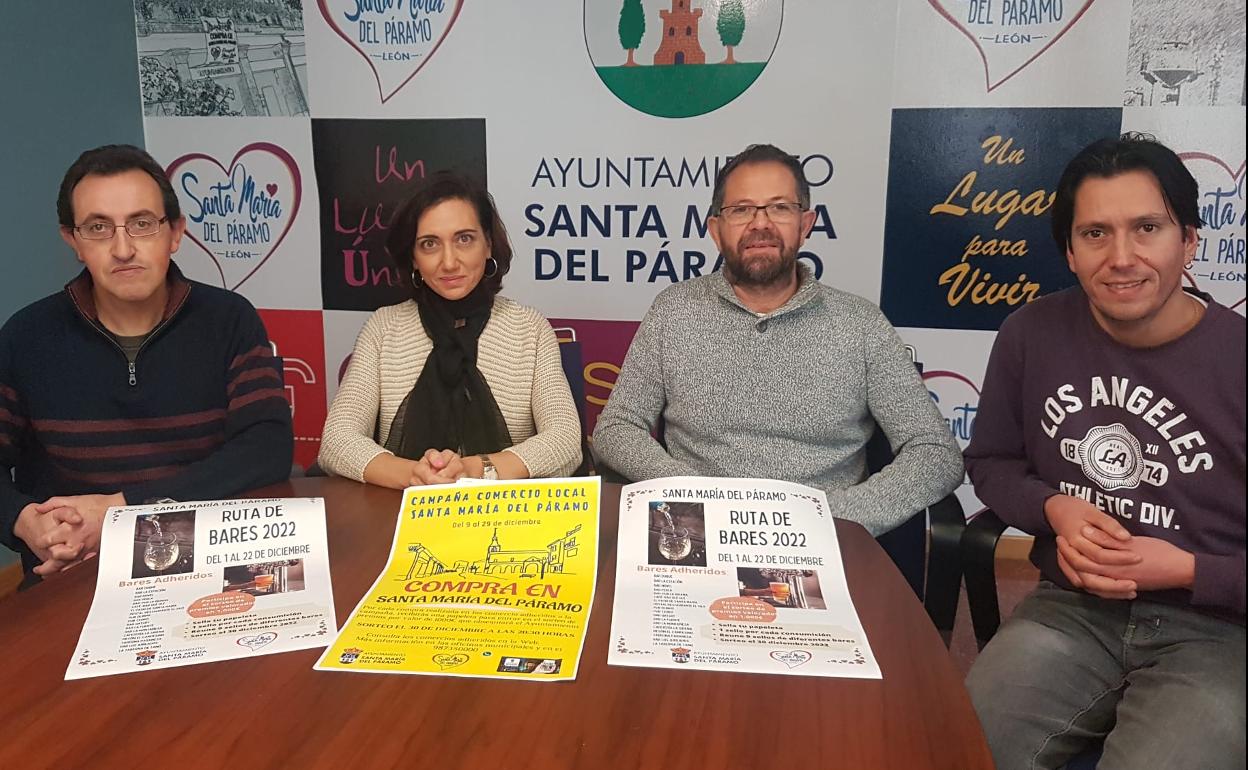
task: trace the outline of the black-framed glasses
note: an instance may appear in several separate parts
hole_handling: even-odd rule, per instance
[[[154,235],[159,231],[162,224],[168,221],[168,217],[160,217],[140,216],[127,221],[122,225],[116,225],[105,220],[93,220],[72,228],[85,240],[108,240],[113,238],[117,229],[124,228],[130,237],[140,238]]]
[[[746,224],[754,219],[758,211],[764,211],[769,220],[777,224],[787,224],[793,222],[799,217],[803,210],[802,206],[795,202],[774,202],[758,206],[749,204],[724,206],[720,210],[720,216],[729,223],[735,225]]]

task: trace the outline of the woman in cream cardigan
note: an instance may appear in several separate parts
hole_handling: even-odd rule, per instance
[[[392,488],[452,482],[461,477],[508,479],[569,475],[581,462],[581,430],[552,327],[538,312],[498,295],[513,254],[493,201],[485,190],[458,175],[439,173],[394,215],[386,247],[404,274],[410,271],[411,300],[376,310],[359,335],[348,368],[328,413],[318,463],[329,473]]]

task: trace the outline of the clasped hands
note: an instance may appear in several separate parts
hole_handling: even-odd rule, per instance
[[[31,503],[23,508],[13,530],[42,562],[34,568],[34,573],[44,576],[66,569],[94,556],[98,553],[102,523],[108,507],[127,505],[121,492],[109,495],[95,494],[68,496],[54,496],[41,503]]]
[[[411,478],[408,486],[454,483],[462,478],[482,478],[483,464],[478,456],[462,456],[451,449],[439,450],[429,449],[419,461],[411,461]]]
[[[1195,555],[1164,540],[1131,534],[1113,517],[1084,500],[1069,495],[1055,495],[1045,502],[1044,513],[1056,536],[1058,566],[1072,585],[1104,599],[1135,599],[1138,592],[1191,587],[1195,570]]]

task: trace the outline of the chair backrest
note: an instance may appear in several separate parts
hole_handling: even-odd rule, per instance
[[[580,423],[582,439],[582,463],[575,472],[575,475],[582,475],[591,471],[593,464],[588,442],[584,371],[581,344],[576,338],[575,330],[568,327],[554,329],[559,343],[561,364],[570,388],[577,410]]]
[[[270,342],[277,371],[283,385],[284,391],[291,408],[292,421],[297,407],[295,401],[293,388],[286,384],[287,369],[285,359],[277,353],[277,346],[275,342]],[[310,475],[305,468],[296,461],[292,461],[290,474],[292,478]],[[310,467],[315,467],[319,470],[314,460]]]
[[[894,529],[877,537],[877,541],[894,562],[905,579],[921,600],[924,596],[926,570],[927,520],[926,509],[917,513]],[[892,462],[894,456],[886,436],[877,426],[865,449],[868,473],[874,474]]]
[[[894,529],[877,537],[877,541],[894,562],[903,576],[921,600],[925,601],[928,570],[927,536],[928,532],[928,511],[923,509]],[[894,456],[886,436],[877,424],[875,430],[866,447],[868,474],[874,474],[893,461]],[[917,360],[915,349],[909,345],[905,345],[912,362],[921,376],[924,366]]]
[[[581,343],[576,339],[575,330],[568,328],[556,328],[555,332],[558,340],[562,367],[569,384],[573,398],[577,408],[583,435],[586,435],[586,415],[585,384]]]

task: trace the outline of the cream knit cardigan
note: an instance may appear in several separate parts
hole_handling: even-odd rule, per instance
[[[527,466],[531,478],[569,475],[581,462],[581,431],[577,411],[562,367],[557,339],[549,322],[535,310],[496,295],[490,318],[479,339],[477,366],[490,387],[515,445],[509,448]],[[420,375],[433,343],[425,332],[415,302],[411,300],[379,309],[372,315],[358,337],[350,363],[331,406],[325,424],[318,462],[326,472],[362,481],[365,466],[383,451],[395,413]]]

